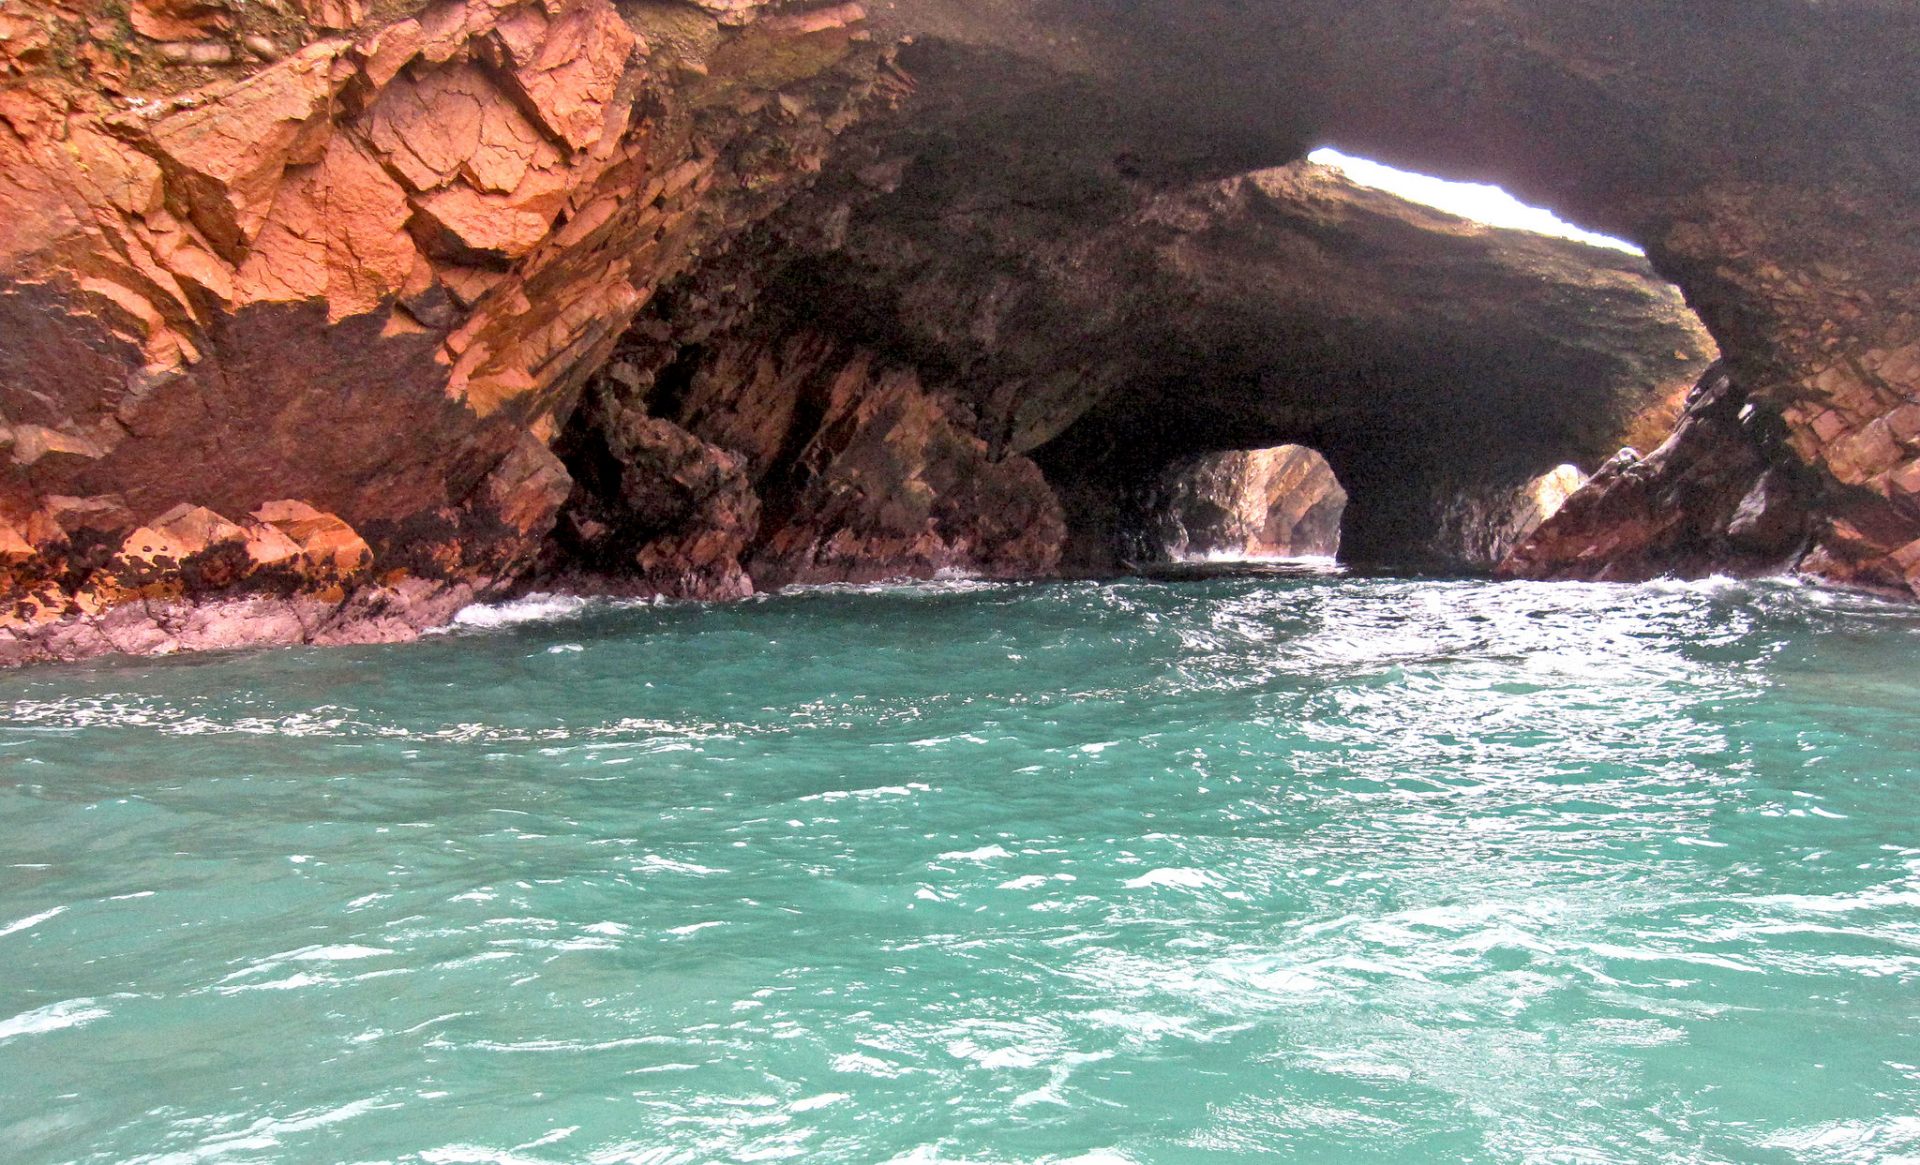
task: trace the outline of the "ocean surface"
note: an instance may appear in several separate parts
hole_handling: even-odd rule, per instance
[[[521,601],[414,645],[98,663],[0,674],[0,1163],[979,1162],[1888,1162],[1920,1160],[1920,610],[1788,583],[1623,586],[1225,577],[1153,582],[827,589],[720,607]]]

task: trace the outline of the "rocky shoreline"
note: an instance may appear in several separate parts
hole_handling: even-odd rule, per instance
[[[1630,16],[1521,0],[1498,11],[1443,3],[1413,18],[1398,4],[1138,5],[780,0],[65,0],[0,3],[0,662],[414,635],[471,601],[536,586],[720,600],[789,584],[964,572],[1009,579],[1110,571],[1151,543],[1156,490],[1171,466],[1290,443],[1317,449],[1352,498],[1340,534],[1350,555],[1543,579],[1797,570],[1834,582],[1911,595],[1920,583],[1920,314],[1911,279],[1920,24],[1791,0],[1764,19],[1731,24],[1673,0]],[[1494,178],[1646,246],[1647,258],[1479,226],[1366,189],[1299,159],[1333,138],[1391,159]],[[1595,475],[1538,531],[1544,477],[1569,464]],[[1706,80],[1700,59],[1741,64]]]

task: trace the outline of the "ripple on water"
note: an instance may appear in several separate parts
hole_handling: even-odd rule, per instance
[[[1773,581],[1620,586],[1218,577],[1177,583],[830,587],[728,607],[531,598],[463,613],[455,628],[418,645],[106,663],[21,673],[0,723],[0,1159],[13,1162],[322,1160],[521,1163],[738,1160],[1104,1162],[1215,1160],[1877,1162],[1919,1157],[1920,767],[1911,736],[1920,612],[1858,596]]]

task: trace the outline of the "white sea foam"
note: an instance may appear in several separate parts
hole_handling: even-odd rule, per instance
[[[1003,858],[1009,858],[1013,856],[1010,852],[1000,845],[995,844],[972,850],[943,852],[938,857],[943,860],[983,862]]]
[[[298,990],[327,983],[327,979],[304,972],[300,972],[283,978],[264,982],[239,984],[231,986],[222,986],[215,988],[220,995],[231,995],[245,992]]]
[[[834,1092],[805,1098],[793,1102],[788,1105],[789,1111],[796,1113],[810,1111],[821,1108],[849,1099],[850,1093]]]
[[[839,1073],[864,1075],[884,1079],[896,1078],[906,1074],[907,1070],[868,1054],[855,1052],[836,1056],[831,1063],[832,1070]]]
[[[79,998],[55,1003],[22,1013],[0,1021],[0,1042],[27,1035],[37,1035],[64,1029],[78,1027],[111,1014],[109,1010],[90,998]]]
[[[1754,586],[1752,581],[1724,575],[1711,575],[1704,578],[1692,579],[1658,578],[1639,585],[1650,591],[1658,593],[1699,594],[1718,597],[1744,594]]]
[[[964,594],[1015,588],[1023,584],[981,578],[942,570],[932,579],[902,578],[883,580],[870,583],[827,583],[794,585],[758,597],[770,600],[786,595],[896,595],[909,597]]]
[[[1077,881],[1077,877],[1071,874],[1059,873],[1054,875],[1030,874],[1014,878],[999,884],[998,889],[1023,890],[1037,889],[1053,882],[1071,883]]]
[[[64,911],[67,907],[59,906],[19,920],[0,928],[0,937],[2,937],[26,930],[58,915]]]
[[[350,944],[307,947],[287,953],[277,958],[299,961],[345,961],[378,957],[393,954],[392,949]]]
[[[883,786],[853,790],[832,790],[796,798],[801,802],[835,802],[852,798],[862,800],[885,797],[909,797],[918,792],[931,792],[931,786],[920,782],[914,782],[904,786]]]
[[[1210,884],[1211,880],[1205,871],[1188,868],[1156,868],[1139,877],[1125,882],[1125,888],[1134,889],[1154,887],[1172,887],[1192,889],[1204,888]]]
[[[1251,554],[1228,551],[1199,552],[1175,555],[1175,562],[1184,565],[1251,565],[1284,567],[1308,573],[1331,575],[1345,575],[1348,568],[1333,556],[1313,555],[1288,556]]]
[[[688,936],[710,928],[728,925],[723,921],[706,921],[667,929],[666,933],[681,937]]]
[[[432,1149],[423,1150],[419,1154],[420,1159],[428,1165],[548,1165],[547,1158],[527,1156],[512,1150],[497,1149],[474,1145],[455,1144]]]
[[[391,1103],[382,1103],[369,1099],[359,1099],[334,1108],[309,1110],[284,1118],[261,1118],[243,1129],[210,1138],[188,1151],[133,1159],[139,1165],[185,1165],[189,1162],[231,1160],[242,1154],[250,1155],[284,1147],[283,1137],[352,1120],[369,1112],[398,1107]]]
[[[707,876],[727,873],[728,871],[695,863],[668,858],[657,854],[647,854],[634,864],[635,872],[684,874],[695,876]]]
[[[453,618],[454,627],[478,629],[493,629],[531,623],[554,621],[578,616],[594,602],[585,597],[534,593],[521,598],[498,604],[476,604],[462,609]]]

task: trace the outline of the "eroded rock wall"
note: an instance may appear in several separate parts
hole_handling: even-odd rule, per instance
[[[269,48],[248,49],[247,6],[136,4],[129,40],[122,7],[77,1],[70,6],[6,11],[0,126],[0,542],[7,567],[0,658],[218,644],[222,633],[171,636],[189,606],[296,599],[300,617],[233,627],[233,641],[394,636],[446,617],[448,602],[503,585],[530,565],[571,485],[551,446],[584,383],[657,288],[803,187],[861,108],[904,91],[854,3],[781,9],[589,0],[441,0],[428,4],[323,3],[283,25]],[[298,503],[360,538],[366,560],[346,574],[260,549],[263,514]],[[207,546],[145,536],[182,506],[205,509]],[[182,31],[246,51],[173,60]],[[87,75],[77,63],[118,47],[119,67]],[[372,602],[389,614],[375,621],[345,613]],[[237,567],[209,574],[200,559],[234,557]],[[137,591],[142,607],[105,620]]]
[[[949,395],[928,390],[912,369],[879,359],[873,352],[803,330],[718,338],[686,348],[647,342],[643,322],[560,445],[578,480],[556,536],[553,560],[540,584],[713,599],[795,584],[931,577],[946,571],[989,577],[1046,577],[1056,570],[1065,534],[1059,505],[1036,465],[1024,457],[993,458],[965,409]],[[638,457],[625,433],[636,431],[679,452],[686,469],[671,490],[632,486],[636,472],[655,476],[648,445]],[[691,498],[694,494],[723,498],[723,523]],[[697,566],[693,577],[674,577],[675,564]]]
[[[1699,382],[1672,437],[1648,455],[1624,448],[1498,564],[1502,577],[1640,581],[1665,575],[1698,576],[1713,573],[1756,575],[1779,572],[1798,564],[1822,529],[1818,517],[1822,478],[1792,453],[1788,428],[1779,416],[1738,386],[1725,367],[1717,364]]]

